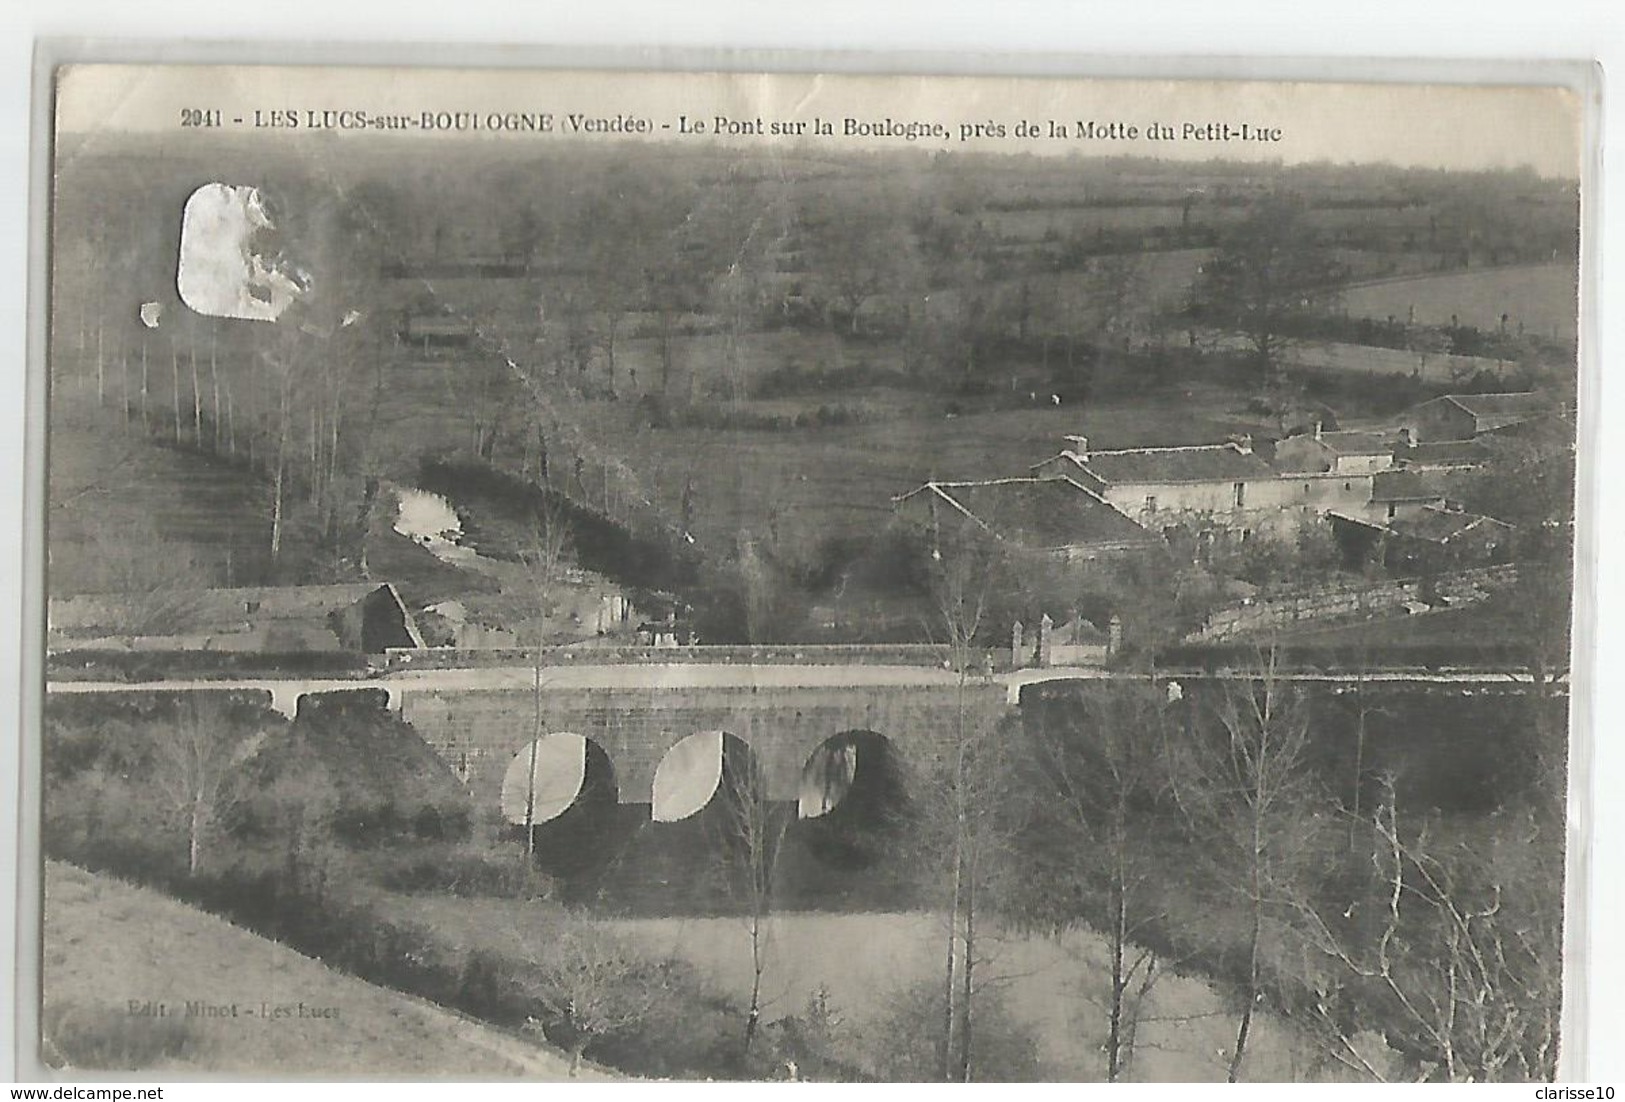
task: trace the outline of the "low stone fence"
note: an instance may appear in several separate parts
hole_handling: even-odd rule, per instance
[[[1219,609],[1210,614],[1203,627],[1186,638],[1186,642],[1212,642],[1306,622],[1363,617],[1389,613],[1407,605],[1423,603],[1426,592],[1423,578],[1387,580],[1361,585],[1329,587],[1257,598],[1245,604]],[[1511,564],[1471,569],[1438,576],[1432,583],[1433,598],[1453,607],[1477,602],[1516,578],[1515,569]]]

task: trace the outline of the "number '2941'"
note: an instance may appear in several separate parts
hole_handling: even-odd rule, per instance
[[[185,127],[218,127],[222,125],[221,111],[217,109],[205,109],[184,108],[180,110],[180,126]]]

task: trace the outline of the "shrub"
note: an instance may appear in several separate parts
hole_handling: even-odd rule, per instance
[[[803,1080],[833,1082],[863,1081],[869,1078],[852,1060],[857,1034],[848,1028],[832,1006],[826,989],[821,988],[810,997],[802,1014],[785,1016],[765,1026],[744,1067],[745,1075],[754,1080]]]
[[[374,874],[381,885],[389,890],[408,894],[425,893],[443,893],[465,898],[478,897],[541,899],[554,897],[556,889],[553,880],[522,857],[514,846],[506,850],[472,844],[436,847],[414,847],[410,852],[382,857],[376,862]]]
[[[865,1061],[877,1077],[890,1082],[926,1082],[943,1080],[939,1043],[944,1015],[943,988],[934,978],[894,992],[885,1011],[866,1034],[868,1040]],[[1037,1040],[1011,1015],[997,991],[981,991],[975,996],[974,1011],[975,1028],[971,1078],[979,1082],[1035,1082],[1051,1078],[1039,1054]]]
[[[195,1062],[210,1051],[210,1043],[185,1019],[131,1016],[121,1008],[53,1003],[44,1006],[41,1024],[41,1057],[48,1066],[60,1069],[86,1069],[112,1071],[130,1071],[146,1069],[178,1061]]]

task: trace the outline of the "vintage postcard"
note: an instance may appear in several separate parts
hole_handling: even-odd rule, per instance
[[[38,1058],[46,1074],[819,1081],[1541,1081],[1556,1077],[1585,990],[1564,945],[1571,719],[1577,437],[1588,399],[1580,316],[1584,99],[1568,86],[73,63],[54,74],[38,845],[42,884]]]

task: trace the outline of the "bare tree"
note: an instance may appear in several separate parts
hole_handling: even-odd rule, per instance
[[[151,780],[166,810],[179,819],[186,839],[188,876],[197,874],[203,860],[205,847],[244,794],[241,784],[245,766],[258,750],[263,735],[234,714],[230,708],[206,697],[194,698],[172,724],[158,724],[151,730]]]
[[[719,793],[722,814],[721,845],[727,859],[722,870],[727,891],[744,905],[750,943],[752,983],[747,1007],[743,1046],[748,1056],[758,1032],[762,1006],[763,979],[768,965],[768,919],[771,911],[780,854],[794,814],[794,804],[771,800],[766,778],[754,759],[746,755],[742,761],[725,756]]]
[[[1190,313],[1195,321],[1240,337],[1256,362],[1260,385],[1270,392],[1284,385],[1285,355],[1292,341],[1292,322],[1334,302],[1345,274],[1328,249],[1316,241],[1313,230],[1305,221],[1306,204],[1292,195],[1271,195],[1259,203],[1230,235],[1214,257],[1205,263],[1192,289]]]
[[[539,743],[545,733],[543,698],[546,650],[556,610],[557,593],[572,553],[569,523],[558,500],[550,496],[535,518],[521,557],[524,573],[520,584],[503,592],[504,613],[517,629],[520,638],[528,643],[532,657],[532,721],[524,821],[524,852],[527,862],[534,851],[537,754]]]
[[[1228,1060],[1227,1080],[1236,1081],[1243,1065],[1256,1009],[1265,993],[1265,954],[1278,929],[1285,930],[1284,901],[1298,897],[1297,886],[1317,834],[1316,793],[1306,765],[1310,721],[1304,696],[1280,674],[1277,651],[1271,647],[1243,677],[1223,680],[1210,709],[1216,730],[1199,730],[1174,744],[1178,756],[1173,764],[1173,790],[1199,849],[1210,856],[1208,871],[1221,894],[1239,902],[1247,924],[1239,997],[1241,1004],[1235,1040]]]
[[[602,929],[585,917],[570,916],[561,925],[520,938],[517,952],[532,968],[520,981],[529,981],[530,992],[544,1019],[530,1018],[526,1026],[565,1046],[570,1053],[570,1074],[575,1077],[587,1048],[601,1041],[637,1028],[665,998],[665,977],[659,966],[652,964],[621,939]]]
[[[1095,350],[1093,370],[1098,372],[1109,364],[1115,352],[1131,341],[1134,330],[1135,311],[1143,309],[1148,281],[1145,258],[1141,253],[1104,255],[1092,258],[1084,271],[1081,283],[1058,303],[1063,312],[1062,327],[1066,342],[1068,377],[1080,381],[1086,376],[1075,355],[1080,334]]]
[[[970,687],[992,675],[977,645],[1002,572],[1003,549],[985,530],[962,515],[939,513],[928,533],[935,632],[946,642],[957,682],[952,737],[935,766],[910,785],[923,792],[916,832],[922,846],[923,867],[932,875],[940,871],[947,903],[940,1052],[945,1080],[970,1081],[975,1078],[975,1001],[979,988],[977,969],[985,960],[985,932],[978,919],[997,902],[999,880],[1008,867],[1015,738],[984,708],[972,704]]]
[[[1157,683],[1120,683],[1095,686],[1068,705],[1066,720],[1046,725],[1031,742],[1028,786],[1034,855],[1027,886],[1033,907],[1029,918],[1062,929],[1087,921],[1105,934],[1111,972],[1104,1005],[1108,1020],[1105,1048],[1108,1082],[1122,1079],[1131,1061],[1140,1008],[1156,980],[1157,956],[1137,944],[1148,927],[1162,918],[1148,889],[1161,865],[1154,847],[1152,817],[1167,792],[1164,727],[1170,702]]]
[[[909,233],[902,203],[892,196],[867,196],[860,202],[843,203],[827,197],[803,203],[798,217],[804,265],[829,305],[840,304],[846,315],[848,334],[859,335],[864,304],[908,279],[907,273],[915,262],[913,238]],[[827,310],[834,330],[835,310]]]
[[[339,560],[345,550],[338,518],[349,513],[348,503],[365,500],[366,478],[356,478],[355,464],[369,462],[370,437],[382,392],[382,335],[388,319],[379,279],[388,235],[372,205],[376,189],[360,189],[352,196],[313,187],[292,191],[298,201],[286,203],[277,238],[301,261],[300,295],[274,322],[246,322],[245,338],[257,354],[259,395],[252,384],[234,391],[229,380],[224,384],[229,445],[235,451],[236,406],[257,421],[271,494],[270,555],[274,566],[280,561],[299,490]],[[367,418],[352,415],[357,393],[371,394]],[[201,401],[194,363],[194,422],[201,420]],[[250,461],[254,459],[254,439],[249,435]]]
[[[998,932],[989,919],[998,915],[1005,892],[1005,880],[1010,867],[1012,823],[1009,810],[1015,803],[1014,747],[1018,720],[1001,725],[979,717],[965,742],[956,749],[956,768],[953,774],[950,803],[956,814],[955,854],[961,953],[960,960],[958,1050],[952,1073],[962,1083],[976,1079],[980,1047],[980,995],[1003,980],[986,969],[994,960]]]
[[[1570,670],[1574,567],[1574,515],[1576,463],[1575,426],[1571,396],[1558,396],[1551,411],[1512,434],[1489,441],[1490,459],[1463,487],[1468,507],[1513,524],[1510,552],[1516,572],[1511,584],[1490,599],[1517,627],[1507,635],[1515,647],[1511,664],[1515,673],[1527,678],[1533,691],[1526,696],[1541,760],[1547,807],[1559,813],[1565,798],[1566,732],[1566,679]]]
[[[978,1079],[980,1017],[984,995],[1008,979],[993,970],[1003,933],[997,922],[1008,894],[1013,861],[1017,775],[1014,747],[1018,740],[1012,724],[1000,724],[968,707],[961,734],[947,750],[946,756],[910,778],[913,861],[926,891],[940,900],[943,911],[943,971],[937,996],[932,1001],[942,1015],[937,1028],[937,1073],[943,1080],[969,1082]]]
[[[292,439],[295,403],[303,378],[302,350],[299,331],[291,326],[280,335],[276,350],[266,358],[275,387],[275,405],[272,413],[273,435],[275,442],[271,473],[271,526],[269,552],[274,567],[280,559],[287,519],[288,489],[292,479],[290,446]]]
[[[1490,830],[1489,853],[1437,840],[1431,823],[1403,824],[1390,777],[1369,823],[1374,839],[1370,893],[1338,917],[1301,905],[1309,945],[1333,966],[1329,973],[1311,966],[1312,1006],[1308,1019],[1335,1060],[1372,1078],[1386,1081],[1390,1072],[1352,1028],[1355,1009],[1375,1015],[1388,1046],[1406,1056],[1415,1078],[1463,1082],[1550,1080],[1555,1075],[1561,995],[1562,892],[1553,888],[1553,873],[1562,867],[1562,840],[1539,815],[1501,812]]]

